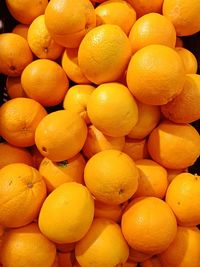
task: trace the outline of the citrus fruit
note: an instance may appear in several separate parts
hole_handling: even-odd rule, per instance
[[[120,222],[122,214],[122,206],[120,205],[109,205],[95,200],[95,206],[94,217],[97,218],[103,218],[112,220],[116,222]]]
[[[144,0],[127,0],[133,7],[135,10],[137,14],[137,17],[140,17],[148,13],[157,12],[155,13],[160,13],[162,12],[162,8],[163,0],[150,0],[152,1]]]
[[[188,74],[193,74],[197,73],[197,71],[198,65],[197,60],[195,56],[192,52],[185,48],[181,47],[176,47],[176,50],[178,54],[179,54],[181,58],[185,69],[185,73]]]
[[[6,88],[8,95],[11,99],[19,97],[26,97],[26,95],[23,88],[22,89],[21,80],[21,76],[17,77],[8,76],[6,82]]]
[[[146,158],[148,158],[147,144],[147,140],[145,139],[134,139],[127,137],[125,139],[125,144],[122,151],[132,158],[134,160],[138,160]]]
[[[18,24],[13,28],[12,33],[13,33],[17,34],[25,38],[26,40],[27,38],[28,33],[29,25],[23,24]]]

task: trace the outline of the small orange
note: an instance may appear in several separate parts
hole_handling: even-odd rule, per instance
[[[154,256],[149,259],[148,259],[145,261],[141,263],[141,267],[163,267],[161,264],[161,263],[157,255]]]
[[[150,45],[141,49],[135,53],[130,61],[127,72],[127,83],[128,87],[134,96],[140,101],[146,104],[153,105],[160,105],[165,104],[171,100],[182,91],[185,78],[185,74],[184,67],[182,61],[180,57],[175,50],[169,47],[162,45]]]
[[[78,56],[78,62],[81,70],[88,80],[96,84],[101,84],[107,82],[112,82],[120,79],[126,68],[132,54],[131,44],[127,36],[119,26],[110,24],[103,24],[91,30],[86,34],[81,43],[79,47]]]
[[[26,164],[30,166],[33,166],[33,159],[29,151],[23,148],[19,148],[11,145],[7,143],[0,143],[0,169],[9,164],[16,163],[22,163]]]
[[[186,79],[184,84],[183,89],[179,95],[177,96],[171,101],[161,107],[161,110],[165,117],[172,121],[176,123],[190,123],[200,119],[200,108],[199,110],[200,102],[200,75],[196,74],[188,74],[187,76],[186,74]]]
[[[168,177],[168,182],[171,183],[174,178],[178,175],[184,172],[187,172],[187,169],[166,169],[167,171],[168,176],[167,179]]]
[[[49,159],[48,158],[44,158],[40,165],[39,170],[40,173],[43,177],[45,181],[47,188],[48,192],[50,192],[62,184],[68,182],[74,182],[83,183],[83,175],[85,164],[86,164],[84,159],[82,155],[81,154],[77,154],[77,155],[70,159],[59,162],[53,162]]]
[[[160,119],[161,115],[160,108],[157,106],[148,105],[137,101],[138,111],[138,120],[136,124],[129,133],[128,135],[130,138],[141,139],[142,139],[148,136],[152,130],[156,127]]]
[[[163,5],[162,12],[163,10],[163,15],[169,19],[174,25],[178,36],[186,36],[191,35],[200,31],[200,19],[199,15],[200,9],[200,1],[198,0],[186,0],[182,1],[178,0],[165,0],[163,1]]]
[[[6,89],[8,94],[11,99],[19,97],[26,97],[26,95],[23,88],[22,89],[21,80],[21,76],[18,77],[14,77],[8,76],[6,82]]]
[[[39,227],[42,233],[49,239],[57,243],[70,243],[78,241],[83,238],[88,231],[91,226],[93,220],[94,214],[94,201],[88,189],[84,186],[78,183],[73,182],[69,182],[61,185],[49,194],[45,200],[40,211],[39,218]]]
[[[33,166],[37,169],[39,169],[40,164],[42,161],[44,157],[43,157],[37,148],[35,144],[34,146],[31,147],[30,150],[33,160],[33,164],[34,164]]]
[[[161,266],[164,267],[178,267],[176,266],[186,267],[190,266],[191,267],[199,267],[200,259],[200,232],[198,228],[196,227],[178,227],[178,230],[175,238],[168,248],[161,254],[159,255],[159,259],[161,262]]]
[[[147,159],[140,159],[142,160],[138,160],[135,162],[137,167],[139,171],[138,187],[136,193],[135,191],[134,197],[144,197],[148,196],[160,198],[164,198],[165,196],[168,185],[167,172],[164,168],[155,162],[151,160]]]
[[[188,226],[195,226],[199,224],[200,224],[200,204],[199,206],[200,200],[200,176],[189,174],[191,173],[181,173],[174,178],[170,184],[167,190],[166,197],[166,201],[173,211],[176,216],[179,225]]]
[[[175,216],[169,206],[162,200],[158,198],[152,197],[146,197],[144,198],[137,198],[132,201],[126,209],[122,217],[122,231],[125,238],[130,246],[137,251],[149,254],[155,254],[163,252],[171,243],[175,237],[177,230],[177,225]]]
[[[90,96],[93,91],[94,91],[95,87],[91,85],[78,84],[71,87],[70,87],[65,96],[63,101],[63,105],[64,109],[70,110],[76,113],[81,115],[81,116],[85,121],[88,125],[90,122],[87,112],[87,104]]]
[[[149,137],[148,144],[148,150],[150,155],[156,162],[160,164],[166,168],[175,169],[183,169],[194,164],[194,163],[200,154],[200,137],[198,133],[195,128],[188,124],[176,124],[169,121],[162,121],[158,127],[153,130]]]
[[[130,247],[129,248],[129,260],[133,261],[131,262],[136,262],[141,264],[141,263],[147,259],[149,259],[150,258],[152,254],[151,254],[140,252]]]
[[[46,186],[44,181],[42,177],[36,169],[25,164],[21,163],[14,163],[6,166],[0,169],[0,224],[6,227],[19,227],[27,224],[32,222],[38,215],[42,204],[46,196]]]
[[[51,267],[55,259],[56,255],[56,249],[54,244],[41,234],[38,228],[37,224],[33,223],[26,226],[20,228],[8,230],[4,235],[0,255],[0,260],[2,264],[6,267],[27,266],[36,267],[40,266]]]
[[[197,60],[194,54],[190,51],[189,50],[182,47],[176,47],[176,49],[175,49],[180,56],[182,60],[185,70],[185,73],[188,74],[193,74],[197,73],[197,71],[198,65]]]
[[[120,205],[110,205],[100,202],[96,200],[95,201],[95,206],[94,217],[97,218],[103,218],[112,220],[116,222],[120,222],[122,214],[122,206]]]
[[[100,218],[98,219],[94,219],[92,225],[89,230],[83,238],[83,239],[77,242],[75,249],[75,255],[78,262],[81,266],[89,266],[102,267],[119,266],[127,261],[129,253],[129,249],[127,244],[122,234],[120,226],[116,223],[111,220]]]
[[[99,5],[95,8],[95,12],[97,17],[97,24],[98,26],[104,24],[111,24],[118,25],[125,33],[127,36],[129,33],[131,28],[135,22],[136,20],[136,13],[135,11],[130,4],[123,0],[109,0]]]
[[[47,114],[46,110],[37,102],[35,100],[27,98],[15,98],[8,101],[1,106],[0,111],[0,129],[1,135],[6,141],[15,146],[24,147],[31,146],[35,144],[35,139],[34,141],[36,127],[37,127],[39,123]]]
[[[74,82],[80,84],[90,84],[91,82],[86,78],[82,72],[78,63],[78,48],[65,48],[67,49],[63,52],[62,59],[62,66],[68,77]]]
[[[172,48],[176,47],[175,46],[176,40],[176,32],[174,27],[172,23],[165,17],[164,16],[157,13],[149,13],[139,18],[133,26],[130,32],[129,37],[132,46],[133,52],[135,52],[144,47],[148,45],[155,44],[159,44],[168,46]]]
[[[23,24],[18,24],[13,28],[12,33],[13,33],[17,34],[25,38],[26,40],[27,38],[28,33],[29,25]]]
[[[79,115],[68,110],[61,110],[50,113],[46,116],[39,124],[36,130],[35,136],[35,140],[37,147],[42,155],[56,162],[66,160],[73,157],[78,153],[79,153],[83,146],[85,142],[87,135],[87,127],[83,119]]]
[[[63,47],[56,43],[49,33],[45,24],[45,15],[41,15],[34,19],[29,28],[28,33],[27,39],[30,47],[33,53],[39,58],[44,58],[48,59],[55,60],[61,56],[63,49]]]
[[[111,149],[122,150],[125,144],[125,138],[123,137],[112,137],[105,135],[95,127],[93,126],[95,125],[90,125],[88,128],[88,134],[85,143],[83,147],[83,153],[88,159],[90,158],[97,153],[104,150]]]
[[[13,33],[4,33],[0,35],[0,63],[1,61],[0,68],[0,73],[11,76],[19,76],[27,65],[32,62],[33,58],[33,56],[30,48],[29,47],[27,40],[17,34]]]
[[[133,7],[135,10],[137,14],[137,17],[140,17],[148,13],[157,12],[155,13],[160,13],[162,12],[162,8],[163,0],[150,0],[152,1],[144,0],[127,0]]]
[[[84,175],[85,184],[93,195],[94,195],[95,199],[104,203],[111,205],[115,205],[120,204],[128,200],[136,191],[138,186],[138,182],[139,174],[135,164],[133,160],[129,156],[122,152],[117,150],[105,150],[98,153],[88,160],[85,168]]]
[[[133,160],[137,160],[141,159],[148,158],[147,144],[147,140],[145,139],[134,139],[127,137],[125,139],[125,144],[122,151],[132,158]]]
[[[121,137],[127,135],[136,124],[138,119],[138,111],[137,104],[135,100],[132,96],[127,87],[119,83],[105,83],[97,87],[92,93],[88,101],[87,108],[88,115],[90,120],[95,127],[106,135],[114,137]]]
[[[9,11],[14,18],[20,22],[25,24],[29,24],[38,16],[44,13],[46,6],[47,8],[48,0],[32,0],[31,2],[28,0],[23,0],[23,2],[20,0],[14,0],[16,1],[10,0],[6,0],[6,4],[8,8]]]
[[[67,91],[69,86],[69,82],[67,77],[64,71],[61,66],[57,63],[48,59],[39,59],[34,61],[26,67],[22,73],[21,78],[22,87],[27,95],[31,98],[37,101],[44,106],[53,106],[59,104],[63,99]]]
[[[57,43],[65,47],[72,48],[78,47],[82,39],[89,30],[96,26],[96,17],[93,5],[89,0],[78,0],[75,5],[73,0],[51,0],[48,5],[45,11],[45,22],[50,34]]]

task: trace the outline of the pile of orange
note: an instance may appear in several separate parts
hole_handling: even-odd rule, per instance
[[[139,263],[141,267],[200,267],[200,175],[188,173],[188,168],[194,164],[200,155],[200,137],[198,131],[190,124],[200,119],[200,77],[197,73],[198,65],[194,54],[184,47],[182,36],[190,36],[200,31],[200,0],[194,0],[90,0],[30,0],[20,1],[5,0],[9,13],[19,22],[11,32],[0,34],[0,73],[7,76],[6,84],[9,100],[0,106],[0,136],[2,140],[0,144],[0,266],[7,267],[134,267]]]

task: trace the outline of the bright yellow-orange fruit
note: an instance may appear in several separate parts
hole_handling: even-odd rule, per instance
[[[138,185],[138,178],[139,174],[135,164],[133,160],[129,156],[124,153],[120,151],[114,150],[105,150],[98,153],[88,160],[85,169],[84,173],[84,177],[85,183],[88,188],[95,198],[97,200],[110,205],[115,204],[120,204],[126,201],[134,194],[137,189]]]
[[[186,74],[195,74],[197,71],[198,65],[197,60],[195,56],[192,52],[185,48],[181,47],[176,47],[176,50],[177,52],[180,56],[182,60],[185,70]]]
[[[27,38],[28,33],[29,25],[23,24],[22,24],[18,24],[13,28],[12,32],[21,36],[25,38],[26,40]]]
[[[47,188],[47,189],[50,193],[52,191],[60,185],[67,182],[74,182],[83,183],[83,175],[85,164],[86,164],[84,159],[82,155],[78,153],[77,155],[70,159],[59,162],[53,162],[49,159],[48,158],[44,158],[40,165],[39,170],[40,173],[43,177],[45,181]]]
[[[122,214],[122,206],[120,205],[109,205],[95,200],[95,206],[94,217],[97,218],[103,218],[112,220],[116,222],[120,222]]]
[[[19,76],[27,65],[32,62],[33,58],[33,56],[30,48],[29,47],[27,40],[17,34],[13,33],[4,33],[0,35],[0,63],[1,61],[0,68],[0,73],[2,73],[9,76]]]
[[[199,267],[200,257],[200,232],[198,228],[196,227],[178,227],[178,230],[175,238],[168,248],[161,254],[160,253],[159,259],[161,262],[161,266],[164,267],[178,267],[176,266],[186,267],[190,266],[191,267]]]
[[[148,150],[152,158],[157,162],[166,168],[175,169],[183,169],[194,164],[194,163],[200,154],[200,137],[198,133],[195,128],[188,124],[176,124],[169,121],[162,121],[158,127],[153,130],[149,137],[148,144]]]
[[[162,12],[162,8],[163,0],[150,0],[152,1],[144,0],[127,0],[133,7],[135,10],[137,14],[137,17],[140,17],[148,13],[157,12],[155,13],[160,13]]]
[[[78,47],[82,39],[89,30],[96,26],[96,17],[94,8],[92,4],[89,0],[79,0],[74,2],[74,0],[51,0],[48,5],[45,11],[45,22],[48,30],[50,34],[57,43],[65,47],[71,48]]]
[[[106,135],[114,137],[119,137],[127,135],[135,125],[138,119],[138,111],[137,104],[135,100],[132,96],[127,87],[119,83],[105,83],[97,87],[92,93],[88,101],[87,108],[87,112],[90,120],[95,127],[101,131]]]
[[[170,184],[167,190],[166,197],[166,201],[173,211],[176,216],[179,225],[188,226],[195,226],[199,224],[200,224],[200,204],[199,206],[200,200],[200,176],[195,175],[188,173],[182,173],[175,177]]]
[[[172,23],[165,17],[164,16],[157,13],[149,13],[139,18],[133,26],[130,32],[129,37],[132,46],[133,52],[135,52],[144,47],[148,45],[155,44],[159,44],[168,46],[172,48],[176,47],[175,46],[176,40],[176,32],[174,27]]]
[[[142,159],[147,158],[149,157],[147,149],[147,140],[145,139],[134,139],[127,137],[125,139],[125,144],[122,151],[132,158],[134,160],[138,160]]]
[[[93,125],[90,125],[88,128],[88,134],[84,145],[83,150],[84,155],[88,158],[90,158],[95,155],[95,154],[104,150],[111,149],[121,150],[120,151],[124,148],[125,142],[125,137],[113,137],[105,135],[100,131]]]
[[[163,10],[163,15],[169,19],[174,25],[178,36],[186,36],[191,35],[199,31],[200,29],[200,19],[199,15],[200,9],[200,1],[198,0],[183,0],[185,1],[179,0],[165,0],[163,1],[163,5],[162,12]]]
[[[53,161],[57,161],[55,162],[66,160],[73,157],[78,153],[79,153],[83,146],[85,142],[87,135],[87,127],[83,119],[79,115],[68,110],[59,110],[49,114],[41,121],[36,130],[35,136],[35,140],[37,147],[43,156],[47,157]]]
[[[3,104],[0,109],[0,133],[3,138],[9,143],[15,146],[24,147],[31,146],[35,144],[35,139],[34,141],[36,127],[37,127],[39,123],[47,114],[46,110],[39,103],[32,99],[26,98],[16,98],[11,100],[10,100]]]
[[[26,95],[23,88],[22,89],[21,81],[21,77],[16,77],[8,76],[6,82],[6,88],[8,95],[11,99],[19,97],[26,97]]]
[[[75,242],[83,238],[88,231],[92,223],[94,215],[94,201],[91,194],[86,187],[78,183],[73,182],[69,182],[61,185],[48,195],[44,202],[40,211],[39,218],[39,227],[42,233],[48,238],[53,241],[57,243],[70,243]]]
[[[98,219],[94,219],[93,223],[91,227],[85,236],[76,244],[75,251],[75,255],[78,262],[81,266],[87,266],[91,265],[97,267],[102,267],[102,266],[106,267],[117,266],[121,264],[125,263],[128,258],[129,253],[129,249],[127,244],[123,236],[119,225],[112,221],[107,219],[100,218]]]
[[[79,47],[78,56],[78,62],[81,70],[88,80],[96,84],[101,84],[107,82],[112,82],[120,79],[126,69],[131,56],[132,55],[131,44],[127,36],[119,26],[110,24],[103,24],[93,29],[86,34],[81,43]]]
[[[55,259],[56,255],[56,248],[54,244],[41,234],[38,227],[36,223],[33,223],[26,226],[19,228],[15,229],[11,229],[6,232],[4,236],[0,253],[0,260],[4,267],[8,267],[25,266],[38,267],[40,266],[51,267]]]
[[[90,122],[87,112],[87,104],[90,96],[93,91],[94,91],[95,87],[91,85],[78,84],[71,87],[70,87],[65,96],[63,101],[63,105],[64,109],[70,110],[76,113],[81,115],[81,116],[85,121],[88,125]]]
[[[179,95],[177,96],[171,101],[161,107],[161,110],[165,117],[172,121],[176,123],[190,123],[200,119],[200,108],[199,110],[200,102],[200,75],[196,74],[188,74],[187,76],[186,74],[186,79],[184,84],[183,89]]]
[[[177,225],[175,216],[169,206],[162,200],[158,198],[152,197],[147,197],[143,198],[137,198],[131,202],[127,208],[122,216],[122,231],[125,238],[130,246],[134,249],[140,252],[149,253],[155,254],[163,252],[171,243],[175,237],[177,230]]]
[[[127,83],[128,87],[134,96],[140,101],[146,104],[153,105],[160,105],[165,104],[171,100],[182,91],[185,78],[185,72],[184,67],[182,61],[180,57],[175,50],[169,47],[162,45],[150,45],[141,49],[135,53],[132,57],[128,66],[127,75]]]
[[[25,164],[21,163],[15,163],[7,165],[0,170],[0,225],[7,227],[20,227],[32,222],[38,215],[42,204],[46,196],[46,186],[44,181],[42,177],[36,169]]]
[[[109,0],[99,5],[95,8],[95,12],[97,17],[97,25],[108,24],[112,24],[117,25],[128,35],[130,31],[131,27],[132,27],[136,20],[136,13],[135,11],[130,4],[123,0]]]
[[[47,29],[45,22],[45,15],[41,15],[34,19],[34,20],[29,27],[27,39],[30,47],[33,53],[39,58],[45,58],[53,60],[55,60],[60,56],[61,56],[63,49],[63,47],[56,43],[52,37]]]

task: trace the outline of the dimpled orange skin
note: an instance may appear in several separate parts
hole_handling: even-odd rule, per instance
[[[131,44],[127,36],[119,26],[110,24],[103,24],[93,29],[85,35],[79,47],[78,56],[78,62],[81,70],[88,80],[96,84],[101,84],[107,82],[112,82],[120,79],[126,69],[128,63],[132,54]]]
[[[185,73],[184,69],[183,64],[179,55],[172,48],[162,45],[150,45],[141,49],[135,53],[132,57],[128,66],[127,75],[127,83],[128,87],[134,96],[140,101],[146,104],[153,105],[161,105],[165,104],[171,100],[180,93],[183,88],[184,83],[185,79]]]
[[[200,154],[200,137],[198,133],[195,128],[188,124],[176,124],[167,120],[160,123],[157,128],[153,130],[149,137],[148,144],[148,150],[151,157],[157,162],[166,168],[173,169],[183,169],[194,164],[194,163]],[[173,152],[176,151],[176,153]]]
[[[76,1],[75,5],[73,0],[51,0],[48,5],[45,11],[45,20],[47,28],[55,41],[59,44],[65,47],[72,48],[78,47],[82,39],[89,30],[96,26],[96,17],[93,5],[89,0],[82,0]]]
[[[106,83],[97,87],[92,93],[88,101],[87,108],[87,112],[90,120],[95,127],[101,131],[106,135],[114,137],[121,137],[127,135],[135,125],[138,119],[138,110],[137,105],[135,100],[132,96],[127,87],[119,83]]]
[[[58,110],[60,111],[53,112],[47,115],[41,122],[38,126],[36,130],[35,136],[35,140],[37,147],[43,156],[47,157],[53,161],[62,161],[71,158],[80,152],[85,142],[87,135],[87,127],[83,119],[79,115],[68,110]]]

